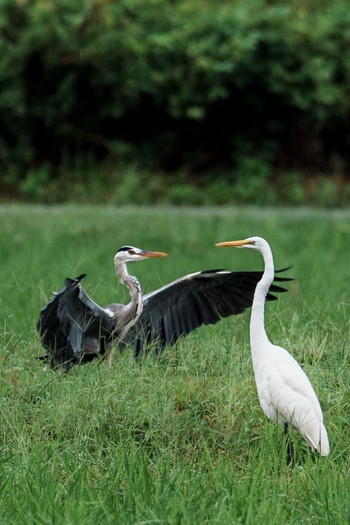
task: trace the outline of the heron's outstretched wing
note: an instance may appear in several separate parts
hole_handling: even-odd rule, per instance
[[[104,350],[104,344],[111,338],[115,322],[114,317],[90,299],[81,286],[80,282],[85,276],[84,274],[74,279],[66,278],[64,287],[52,297],[47,305],[41,311],[36,327],[41,337],[42,344],[48,351],[52,366],[54,367],[80,359],[83,348],[84,340],[96,340],[96,348],[101,347],[101,354]]]
[[[241,313],[252,305],[255,288],[262,275],[262,271],[235,272],[220,270],[209,270],[186,275],[144,296],[144,306],[142,314],[137,322],[129,331],[119,344],[122,349],[128,346],[133,347],[136,357],[143,353],[146,344],[154,343],[155,352],[160,353],[166,345],[173,345],[180,337],[189,333],[203,324],[214,324],[222,318]],[[275,300],[276,298],[271,292],[279,293],[287,290],[273,283],[266,300]],[[288,281],[292,279],[275,276],[275,282]],[[288,268],[275,272],[279,273],[288,269]]]

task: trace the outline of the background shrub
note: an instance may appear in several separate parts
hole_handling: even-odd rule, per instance
[[[334,174],[346,181],[349,169],[348,149],[350,138],[349,119],[350,93],[350,12],[346,0],[320,1],[283,1],[245,0],[223,1],[207,0],[199,5],[195,0],[153,0],[149,2],[138,0],[70,0],[3,0],[0,5],[0,160],[3,181],[16,183],[32,174],[23,187],[37,198],[43,192],[33,189],[33,170],[41,168],[39,180],[59,178],[63,166],[73,172],[77,158],[87,158],[90,166],[107,158],[117,165],[136,162],[138,166],[171,174],[180,170],[190,175],[197,186],[201,184],[203,174],[213,171],[223,177],[229,172],[237,182],[242,176],[242,165],[262,164],[253,177],[263,180],[250,186],[261,186],[265,180],[267,166],[275,183],[284,172],[301,172],[306,177]],[[179,188],[177,195],[185,192]]]

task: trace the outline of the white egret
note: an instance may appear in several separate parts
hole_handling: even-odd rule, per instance
[[[290,424],[297,429],[311,446],[313,450],[317,449],[323,457],[330,453],[327,431],[323,423],[323,416],[319,401],[307,376],[295,359],[285,349],[270,342],[265,330],[264,319],[264,311],[266,296],[274,277],[274,266],[272,252],[266,240],[260,237],[252,237],[244,240],[222,242],[215,245],[221,247],[227,246],[231,247],[250,248],[260,252],[263,257],[265,266],[263,275],[256,287],[251,311],[250,328],[250,342],[255,380],[259,399],[262,410],[269,419],[284,425],[286,430]]]

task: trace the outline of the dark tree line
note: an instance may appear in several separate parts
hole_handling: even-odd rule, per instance
[[[96,160],[112,158],[118,163],[138,160],[142,165],[167,171],[183,168],[192,175],[218,169],[229,170],[253,156],[270,166],[277,177],[280,171],[295,169],[307,175],[313,173],[340,174],[346,178],[349,172],[348,155],[350,140],[350,12],[347,0],[293,2],[289,1],[236,1],[158,0],[90,0],[45,0],[3,0],[0,5],[0,158],[3,173],[10,172],[20,180],[29,169],[44,164],[52,167],[51,175],[55,176],[57,166],[87,154]]]

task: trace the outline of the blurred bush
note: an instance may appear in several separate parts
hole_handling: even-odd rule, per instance
[[[212,169],[231,173],[235,167],[240,181],[246,164],[252,170],[251,158],[262,162],[261,178],[265,178],[267,169],[275,178],[284,171],[295,172],[347,175],[350,134],[350,11],[348,0],[229,0],[191,0],[2,0],[0,4],[0,151],[1,173],[10,182],[26,179],[24,186],[27,192],[33,192],[33,174],[28,179],[28,171],[44,165],[41,178],[57,177],[62,166],[71,169],[79,156],[88,157],[93,162],[108,158],[117,163],[138,162],[141,167],[168,171],[181,169],[199,178]],[[260,188],[258,180],[252,187]]]

